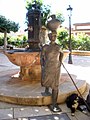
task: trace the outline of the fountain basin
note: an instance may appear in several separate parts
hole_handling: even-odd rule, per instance
[[[33,64],[35,61],[35,64],[40,64],[40,59],[39,54],[41,53],[37,52],[15,52],[11,53],[13,52],[9,53],[7,50],[4,54],[7,56],[10,61],[11,62],[16,65],[19,66],[29,66]]]
[[[34,65],[32,64],[39,65],[40,63],[40,52],[12,52],[14,53],[7,51],[3,53],[8,57],[8,58],[10,61],[11,62],[14,64],[18,66],[23,66],[21,67],[27,66],[28,67]],[[63,62],[65,60],[69,53],[69,51],[67,50],[63,50],[64,55],[63,58]]]
[[[40,52],[14,52],[6,51],[4,54],[7,56],[10,61],[11,62],[16,65],[19,66],[20,66],[20,70],[19,75],[18,77],[23,80],[38,81],[42,80],[41,79],[41,72],[40,57]],[[62,51],[64,52],[63,60],[63,62],[68,55],[70,53],[67,51]]]

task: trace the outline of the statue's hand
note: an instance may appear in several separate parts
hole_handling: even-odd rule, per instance
[[[43,70],[44,67],[45,66],[41,66]]]

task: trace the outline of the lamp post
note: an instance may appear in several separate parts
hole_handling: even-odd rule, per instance
[[[69,56],[68,63],[71,64],[72,64],[72,57],[71,53],[72,53],[71,40],[71,17],[72,13],[71,15],[73,9],[69,4],[69,8],[68,6],[67,11],[69,11],[69,16],[68,14],[69,18],[69,47],[68,45],[69,49],[69,53],[70,51]]]

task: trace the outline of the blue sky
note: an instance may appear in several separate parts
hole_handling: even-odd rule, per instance
[[[89,13],[90,9],[90,3],[89,5],[90,1],[89,3],[90,0],[44,0],[44,3],[47,4],[51,5],[52,9],[52,13],[56,13],[57,11],[60,12],[58,11],[62,12],[65,18],[65,20],[64,25],[67,26],[68,26],[68,15],[67,10],[66,10],[69,4],[70,4],[73,9],[72,14],[72,24],[82,22],[90,22],[90,17]],[[0,15],[2,15],[7,16],[5,17],[16,22],[19,22],[20,23],[20,27],[21,25],[23,29],[26,15],[25,3],[25,0],[0,0]]]

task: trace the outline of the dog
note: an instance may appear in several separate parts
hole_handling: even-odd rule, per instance
[[[74,93],[72,94],[66,98],[66,101],[65,101],[68,108],[70,108],[71,112],[71,115],[74,116],[75,115],[75,111],[78,110],[79,110],[84,113],[86,114],[86,112],[87,106],[86,108],[85,103],[83,99],[83,97],[82,99],[79,95],[78,97],[78,94]]]
[[[90,90],[89,91],[89,92],[87,96],[86,101],[89,107],[89,108],[87,108],[90,113]]]

